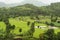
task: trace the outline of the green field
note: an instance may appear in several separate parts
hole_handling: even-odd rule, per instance
[[[14,30],[11,31],[12,34],[17,34],[15,35],[22,34],[23,34],[27,32],[30,28],[31,27],[27,25],[27,21],[30,21],[31,23],[35,21],[35,20],[28,18],[30,17],[24,17],[26,18],[22,20],[21,18],[20,21],[18,17],[15,18],[9,18],[9,22],[11,25],[15,25],[16,26]],[[35,33],[34,31],[33,37],[39,38],[39,35],[47,31],[48,29],[48,27],[45,29],[35,28]],[[46,22],[48,20],[50,23],[50,19],[46,18],[48,19],[43,19],[39,20],[43,23],[35,23],[35,26],[47,26],[44,22]],[[5,32],[6,24],[5,26],[4,22],[1,21],[0,24],[0,29],[4,31],[2,32]],[[60,32],[60,29],[54,29],[55,31],[55,33]],[[22,32],[19,32],[19,29],[22,28]],[[2,34],[2,33],[1,32],[1,34]]]

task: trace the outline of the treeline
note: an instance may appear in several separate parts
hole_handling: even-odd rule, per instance
[[[60,16],[60,2],[56,2],[58,3],[50,3],[52,4],[48,6],[40,7],[40,9],[45,13],[43,14],[51,15]]]
[[[31,4],[27,4],[15,7],[2,8],[0,8],[0,17],[4,16],[2,17],[9,17],[7,18],[11,17],[22,16],[31,16],[44,15],[51,15],[60,16],[60,3],[52,3],[51,5],[39,7],[35,6]]]

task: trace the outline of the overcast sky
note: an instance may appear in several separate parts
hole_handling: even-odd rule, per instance
[[[15,3],[19,3],[25,0],[0,0],[0,2],[4,2],[8,4]],[[43,2],[47,4],[54,2],[60,2],[60,0],[36,0],[34,1],[39,1]],[[33,1],[35,0],[31,0],[29,1]],[[28,0],[26,0],[26,1],[27,1]]]

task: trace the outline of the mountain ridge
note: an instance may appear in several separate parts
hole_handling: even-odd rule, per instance
[[[34,1],[35,2],[31,1],[27,0],[28,1],[23,1],[19,3],[7,4],[3,2],[0,2],[0,7],[13,7],[22,5],[27,4],[32,4],[36,6],[46,6],[47,4],[42,3],[44,2]]]

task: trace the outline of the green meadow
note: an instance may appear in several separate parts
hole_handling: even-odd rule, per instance
[[[9,18],[9,22],[11,25],[15,25],[15,29],[10,31],[12,34],[17,34],[15,35],[23,34],[27,33],[28,30],[30,30],[31,23],[35,21],[34,19],[30,19],[29,15],[28,17],[19,17],[13,18]],[[38,38],[39,38],[40,35],[44,33],[48,30],[48,25],[45,24],[46,20],[47,22],[51,22],[49,18],[46,18],[38,20],[41,22],[39,23],[35,23],[35,26],[46,26],[46,29],[36,28],[35,27],[35,32],[33,33],[33,37]],[[0,30],[4,30],[2,31],[5,32],[6,26],[4,23],[5,22],[0,21]],[[60,32],[60,29],[54,29],[55,33]],[[27,22],[30,21],[31,22],[29,26],[28,27]],[[22,30],[22,32],[19,32],[20,27]],[[55,23],[56,25],[58,24],[56,23]],[[22,18],[23,18],[23,19],[22,20]],[[2,34],[2,33],[1,32],[1,34]]]

